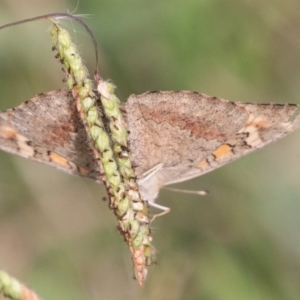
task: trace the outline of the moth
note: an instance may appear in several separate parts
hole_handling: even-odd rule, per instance
[[[136,173],[141,194],[144,198],[153,203],[157,197],[160,189],[167,185],[184,181],[202,175],[256,150],[287,135],[300,127],[300,117],[298,113],[298,106],[293,104],[258,104],[233,102],[199,93],[187,91],[170,91],[168,92],[149,92],[139,95],[133,95],[121,106],[123,111],[129,133],[129,142],[131,157]],[[0,113],[0,149],[5,151],[55,167],[70,174],[89,178],[95,181],[100,182],[98,163],[89,145],[87,136],[78,114],[73,97],[67,90],[56,90],[46,93],[40,94],[16,107]]]

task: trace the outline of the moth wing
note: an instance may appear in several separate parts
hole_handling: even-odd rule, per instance
[[[36,161],[55,167],[70,174],[82,176],[90,178],[99,182],[99,170],[92,151],[87,141],[87,137],[75,106],[75,102],[71,94],[65,90],[57,90],[46,93],[40,94],[16,107],[2,112],[0,112],[0,149]]]
[[[283,137],[300,126],[300,116],[292,118],[298,109],[297,105],[289,104],[282,105],[272,104],[258,104],[236,103],[203,94],[185,91],[177,92],[150,92],[137,96],[132,94],[124,106],[127,112],[127,121],[130,134],[130,145],[133,161],[137,169],[138,177],[142,183],[141,188],[147,199],[154,199],[157,195],[160,187],[173,183],[184,181],[202,175]],[[162,165],[158,170],[153,172],[153,176],[149,176],[148,171]]]

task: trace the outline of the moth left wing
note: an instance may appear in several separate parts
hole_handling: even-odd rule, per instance
[[[16,107],[0,113],[0,149],[36,161],[52,166],[71,174],[90,178],[96,181],[100,182],[98,165],[94,157],[93,152],[89,145],[85,131],[79,118],[73,97],[67,90],[58,90],[40,94]]]

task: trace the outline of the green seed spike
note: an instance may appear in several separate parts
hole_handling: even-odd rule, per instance
[[[72,42],[69,33],[63,29],[55,22],[50,32],[52,36],[53,48],[57,50],[59,59],[67,71],[67,81],[75,99],[78,111],[90,139],[96,158],[98,158],[102,180],[106,187],[110,200],[110,206],[113,208],[118,220],[120,231],[129,246],[132,256],[136,277],[141,286],[144,282],[147,274],[146,266],[153,264],[153,249],[149,241],[152,241],[149,225],[150,222],[147,214],[148,208],[147,202],[141,199],[139,192],[135,174],[131,164],[130,157],[127,145],[128,133],[119,107],[120,103],[119,99],[114,95],[114,85],[100,81],[102,84],[101,97],[102,105],[104,109],[105,120],[108,120],[110,131],[107,133],[97,106],[95,106],[96,98],[92,88],[91,82],[88,78],[88,73],[76,48]]]
[[[19,300],[39,300],[38,296],[32,291],[30,290],[18,281],[5,272],[0,270],[0,295],[2,295],[6,298],[8,299]]]
[[[128,138],[128,134],[125,121],[120,110],[120,101],[114,93],[115,87],[112,83],[104,81],[101,79],[99,79],[97,89],[101,97],[100,98],[105,114],[109,121],[109,125],[113,147],[114,153],[117,159],[121,174],[123,175],[125,183],[129,184],[130,181],[130,189],[134,189],[138,192],[138,185],[136,181],[135,173],[132,167],[127,142]],[[146,202],[139,197],[139,200],[141,203]]]
[[[120,172],[123,178],[125,187],[132,200],[132,209],[134,212],[134,217],[128,215],[128,221],[130,225],[130,233],[133,247],[135,248],[144,247],[144,254],[146,259],[145,263],[149,264],[153,264],[153,249],[150,244],[151,236],[149,227],[148,208],[148,204],[140,195],[135,173],[130,159],[130,155],[127,142],[128,138],[127,128],[120,109],[120,101],[114,93],[116,87],[110,82],[104,81],[96,74],[96,79],[98,83],[97,90],[99,94],[104,113],[108,120],[114,154],[116,158]],[[136,274],[137,276],[144,276],[140,274]],[[138,265],[138,261],[136,261],[135,265]],[[139,260],[142,260],[139,255]]]

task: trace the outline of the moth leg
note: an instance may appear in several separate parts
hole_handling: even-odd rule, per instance
[[[154,176],[163,166],[163,163],[160,163],[156,165],[155,166],[148,170],[144,173],[143,174],[141,179],[140,180],[141,184],[143,181],[147,181],[150,178]]]
[[[151,224],[157,217],[160,217],[169,213],[171,209],[168,207],[163,206],[154,202],[149,202],[149,205],[152,207],[162,210],[163,211],[157,214],[154,214],[150,221]]]
[[[150,202],[154,202],[158,195],[159,191],[162,186],[162,185],[159,179],[159,172],[162,168],[164,164],[160,163],[143,173],[142,176],[138,180],[139,189],[143,199],[148,201],[150,204]]]
[[[154,201],[157,196],[159,189],[158,187],[160,186],[156,180],[155,180],[157,172],[160,171],[163,166],[163,163],[159,163],[150,169],[145,172],[140,180],[139,179],[140,190],[142,193],[142,195],[144,191],[145,198],[148,202],[149,206],[153,207],[162,211],[162,212],[153,215],[152,220],[151,218],[150,223],[157,217],[162,216],[170,212],[170,208],[168,207],[163,206],[154,202]],[[157,194],[156,192],[154,196],[147,190],[157,190]],[[150,197],[149,199],[149,195],[151,195]]]

